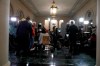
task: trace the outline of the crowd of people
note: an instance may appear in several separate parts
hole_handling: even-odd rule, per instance
[[[27,56],[29,54],[30,50],[34,48],[35,47],[39,49],[43,48],[41,47],[42,43],[43,36],[45,33],[48,37],[49,35],[47,32],[47,31],[44,26],[43,27],[41,23],[39,23],[37,28],[36,29],[36,24],[35,23],[31,23],[30,20],[29,16],[28,18],[27,16],[26,20],[24,20],[20,21],[17,25],[16,23],[16,27],[11,27],[12,26],[14,25],[10,24],[10,29],[8,30],[10,30],[9,33],[9,48],[10,50],[14,49],[16,51],[16,55],[18,56],[22,55],[22,54]],[[34,45],[34,41],[37,41],[39,43],[36,45]],[[16,29],[14,32],[12,28],[16,28]]]
[[[68,41],[70,42],[65,42],[66,38],[66,37],[64,38],[62,37],[60,29],[56,28],[56,26],[53,26],[53,31],[46,30],[44,26],[43,27],[41,23],[38,24],[37,29],[35,23],[31,23],[29,22],[30,18],[28,17],[27,16],[26,20],[18,22],[20,23],[16,26],[16,32],[14,33],[15,35],[13,38],[13,36],[10,32],[9,35],[10,39],[9,41],[10,43],[9,44],[11,49],[12,44],[17,44],[13,46],[15,46],[16,55],[18,56],[23,55],[27,56],[30,52],[31,49],[35,48],[35,50],[44,50],[45,48],[45,44],[51,44],[53,46],[53,50],[57,49],[61,49],[62,46],[67,46],[65,45],[69,43],[70,47],[70,50],[71,52],[76,49],[76,41],[79,39],[82,44],[81,40],[82,42],[83,40],[82,33],[80,33],[78,28],[75,24],[74,25],[72,21],[71,24],[69,27],[68,26],[66,32],[68,35],[69,40]],[[96,45],[96,36],[95,34],[91,34],[91,36],[87,39],[91,40],[92,45],[91,45],[92,47]],[[34,44],[35,41],[37,41],[37,44]],[[78,37],[78,38],[77,40],[77,36],[80,36],[82,37]],[[13,39],[14,37],[16,39]],[[45,35],[45,40],[44,38]],[[14,41],[16,42],[13,42]]]
[[[74,52],[75,50],[78,51],[75,49],[81,50],[80,49],[77,49],[80,47],[78,46],[79,44],[81,49],[83,48],[83,50],[86,46],[88,49],[96,49],[96,35],[94,31],[93,32],[91,27],[91,31],[85,32],[83,31],[83,27],[79,28],[81,27],[77,27],[75,24],[74,25],[72,21],[70,26],[68,23],[66,30],[66,34],[70,36],[68,37],[67,35],[67,40],[68,40],[67,43],[69,40],[70,48],[70,52]],[[94,29],[94,28],[93,27],[93,29]],[[66,38],[65,37],[65,39],[66,39]],[[68,38],[69,38],[70,39],[68,39]]]

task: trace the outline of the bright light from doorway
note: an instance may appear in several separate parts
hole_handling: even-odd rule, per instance
[[[84,18],[79,18],[79,22],[84,22]]]
[[[11,17],[10,21],[11,20],[13,22],[17,21],[17,18],[15,17]]]
[[[45,20],[45,22],[48,22],[48,20]]]
[[[50,18],[48,18],[49,23],[50,22]]]
[[[84,21],[84,24],[87,25],[89,24],[89,21]]]
[[[65,21],[63,20],[58,21],[63,23]]]
[[[64,21],[65,20],[59,20],[59,28],[61,28],[61,26]]]
[[[58,21],[54,19],[50,21],[52,22],[51,23],[55,24],[55,23]]]
[[[93,22],[90,23],[93,24]]]
[[[70,25],[72,21],[74,25],[75,24],[75,20],[70,20],[69,23]]]

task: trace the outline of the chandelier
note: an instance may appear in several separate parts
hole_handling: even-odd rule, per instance
[[[54,0],[53,0],[52,4],[50,8],[50,15],[53,17],[55,17],[57,13],[57,7]]]

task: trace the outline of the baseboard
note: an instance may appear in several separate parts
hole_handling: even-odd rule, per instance
[[[2,66],[10,66],[10,61],[7,62],[7,63]]]

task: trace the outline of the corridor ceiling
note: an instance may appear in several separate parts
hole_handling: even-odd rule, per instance
[[[60,16],[70,16],[74,15],[77,11],[85,5],[89,0],[54,0],[58,8],[58,10],[57,15]],[[50,16],[50,8],[53,0],[20,0],[26,7],[34,13],[34,15],[39,16]]]

